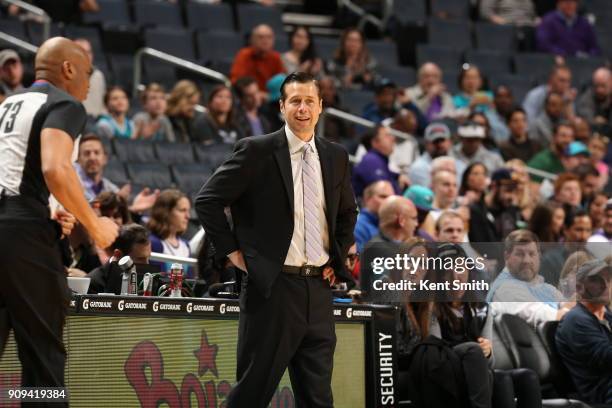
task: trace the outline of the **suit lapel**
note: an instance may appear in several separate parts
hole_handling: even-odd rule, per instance
[[[292,170],[288,144],[286,135],[283,127],[276,135],[277,138],[276,147],[274,154],[276,160],[284,183],[285,189],[290,205],[291,212],[294,213],[294,192]]]
[[[326,209],[326,218],[331,231],[331,216],[332,190],[333,177],[334,175],[333,157],[326,142],[321,140],[319,137],[315,137],[315,142],[319,156],[324,190]]]

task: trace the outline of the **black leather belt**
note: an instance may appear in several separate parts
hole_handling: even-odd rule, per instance
[[[304,265],[300,267],[294,266],[290,266],[284,265],[282,269],[283,273],[302,276],[307,277],[314,277],[321,276],[323,271],[323,266]]]

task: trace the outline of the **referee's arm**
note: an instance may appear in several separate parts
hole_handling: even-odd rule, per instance
[[[41,168],[47,186],[51,194],[71,213],[82,223],[98,247],[107,249],[114,241],[118,234],[118,227],[113,221],[106,217],[98,217],[86,201],[81,184],[71,162],[71,157],[73,149],[73,141],[69,134],[62,130],[51,128],[44,128],[41,133]]]

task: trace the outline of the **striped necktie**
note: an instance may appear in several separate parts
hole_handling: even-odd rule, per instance
[[[302,158],[302,174],[303,196],[305,236],[305,244],[307,261],[310,263],[317,261],[321,256],[323,251],[318,212],[319,200],[319,193],[317,187],[317,173],[315,170],[317,161],[310,145],[306,143]]]

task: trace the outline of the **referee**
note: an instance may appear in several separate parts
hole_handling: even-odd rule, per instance
[[[57,37],[48,40],[40,48],[35,59],[36,80],[32,86],[8,97],[0,106],[0,346],[4,348],[9,330],[13,328],[22,367],[22,387],[64,387],[64,370],[66,355],[62,335],[69,298],[65,269],[62,265],[58,243],[61,233],[69,234],[76,218],[87,230],[97,246],[107,248],[117,236],[117,227],[109,218],[98,218],[87,202],[71,161],[74,140],[84,129],[86,114],[81,102],[87,95],[92,68],[87,53],[75,43],[65,38]],[[51,215],[49,208],[50,192],[66,210]]]

